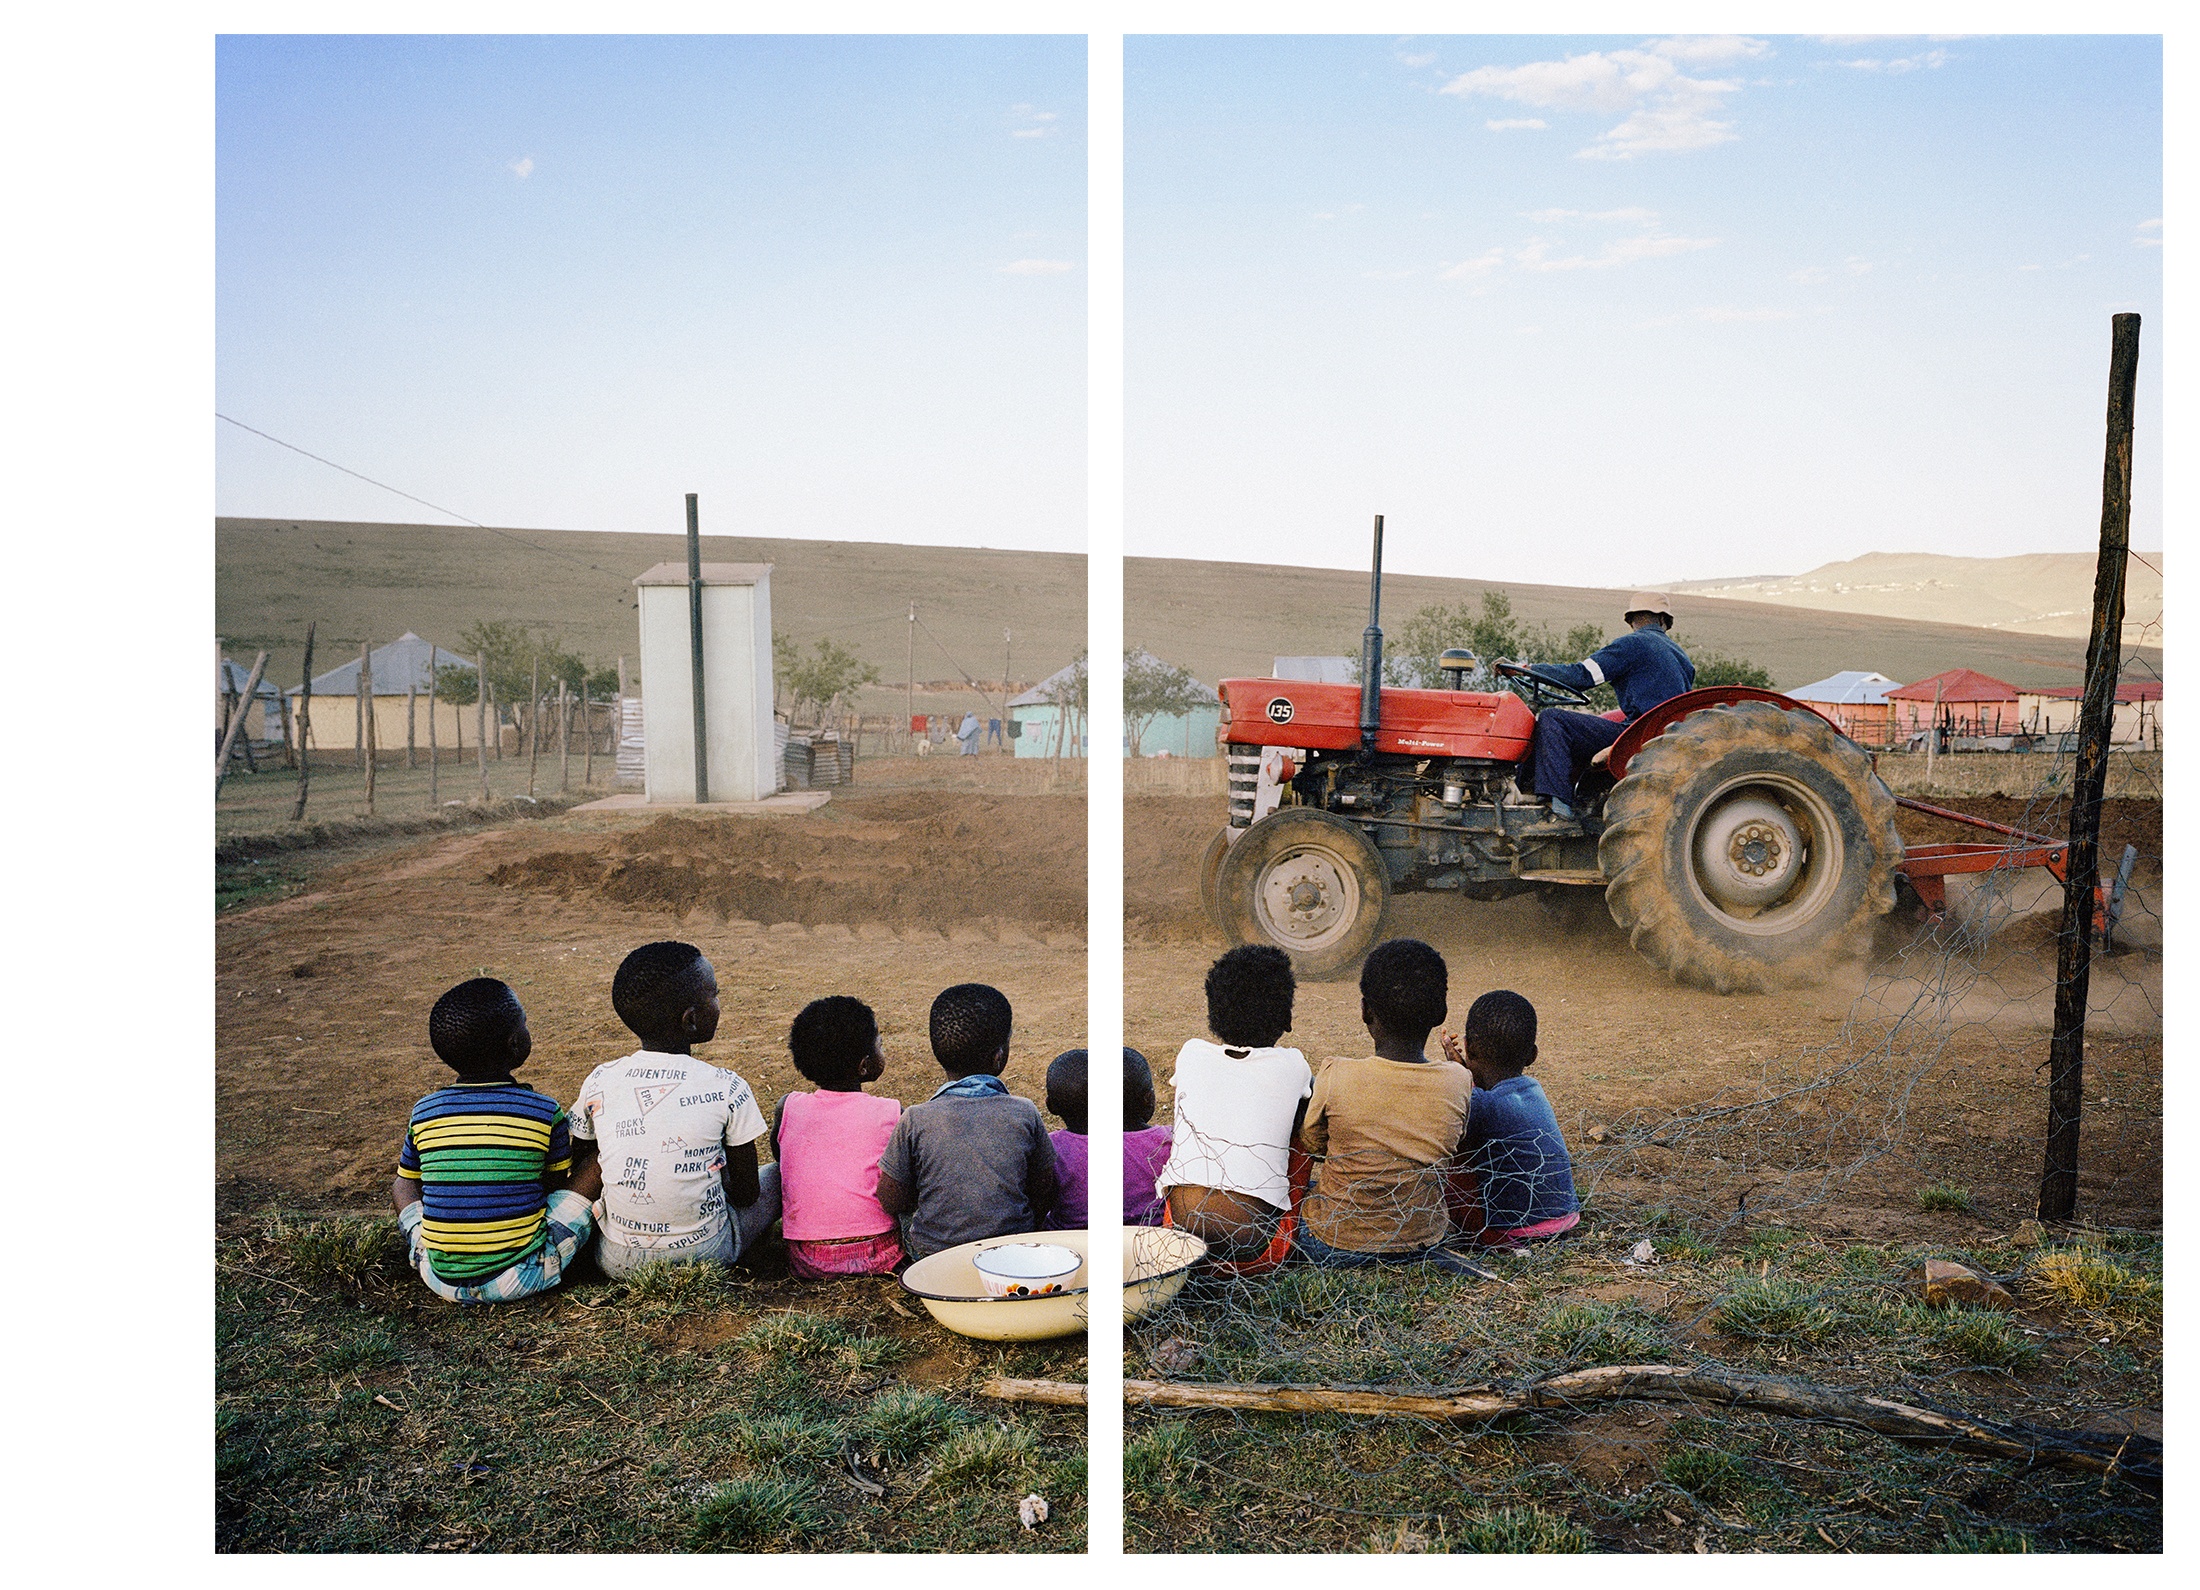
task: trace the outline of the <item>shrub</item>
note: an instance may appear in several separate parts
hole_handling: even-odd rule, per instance
[[[1814,1287],[1786,1279],[1762,1277],[1743,1282],[1718,1302],[1711,1321],[1720,1333],[1743,1340],[1815,1342],[1831,1332],[1838,1320],[1834,1310],[1820,1299]]]
[[[1536,1331],[1536,1346],[1542,1354],[1581,1364],[1608,1364],[1652,1361],[1662,1353],[1667,1340],[1662,1322],[1636,1304],[1575,1303],[1558,1306],[1548,1313]]]
[[[928,1480],[935,1485],[966,1487],[985,1484],[1020,1483],[1027,1479],[1037,1462],[1037,1439],[1027,1427],[990,1424],[959,1430],[942,1448]]]
[[[1468,1553],[1541,1554],[1584,1553],[1594,1549],[1590,1537],[1563,1518],[1535,1507],[1501,1508],[1466,1525],[1458,1535],[1452,1549]]]
[[[1937,1183],[1918,1190],[1916,1197],[1917,1205],[1922,1211],[1968,1213],[1974,1207],[1968,1189],[1948,1183]]]
[[[858,1429],[878,1454],[893,1458],[904,1458],[924,1452],[943,1441],[967,1420],[965,1414],[942,1397],[910,1387],[894,1387],[873,1400],[858,1421]]]
[[[688,1547],[698,1551],[743,1551],[821,1529],[829,1520],[812,1485],[802,1480],[750,1477],[721,1486],[696,1509],[688,1534]]]

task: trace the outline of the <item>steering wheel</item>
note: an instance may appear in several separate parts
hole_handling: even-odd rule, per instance
[[[1493,666],[1498,676],[1525,681],[1533,698],[1529,704],[1539,711],[1553,698],[1586,706],[1591,706],[1590,696],[1584,692],[1533,673],[1529,666],[1501,658]]]

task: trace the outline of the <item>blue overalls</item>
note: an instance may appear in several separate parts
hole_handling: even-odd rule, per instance
[[[1602,683],[1613,686],[1628,724],[1652,708],[1693,688],[1696,670],[1688,656],[1661,627],[1647,625],[1617,637],[1583,663],[1537,665],[1532,672],[1552,682],[1584,691]],[[1576,779],[1596,752],[1616,742],[1626,724],[1579,711],[1548,709],[1539,714],[1534,741],[1533,789],[1539,794],[1569,803],[1576,799]]]

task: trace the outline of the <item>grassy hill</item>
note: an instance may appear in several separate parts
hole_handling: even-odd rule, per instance
[[[476,620],[510,620],[545,631],[594,663],[608,664],[639,649],[632,579],[655,563],[686,560],[685,539],[677,535],[217,518],[217,631],[234,657],[268,649],[273,677],[287,688],[297,684],[306,625],[317,621],[316,671],[355,657],[363,640],[385,643],[409,629],[448,647]],[[704,535],[705,561],[771,562],[774,627],[803,644],[827,635],[878,666],[889,685],[906,680],[912,601],[924,626],[915,636],[918,681],[960,681],[955,663],[986,682],[1003,674],[1003,630],[1014,634],[1010,665],[1015,678],[1031,682],[1068,663],[1085,644],[1085,558],[1068,554]]]
[[[1267,675],[1277,654],[1357,654],[1367,617],[1366,572],[1132,557],[1125,566],[1126,637],[1213,683],[1222,677]],[[1960,664],[2023,687],[2081,683],[2084,665],[2084,640],[1675,593],[1676,630],[1683,642],[1746,657],[1770,670],[1778,684],[1792,688],[1847,668],[1877,670],[1905,683]],[[1391,574],[1384,581],[1383,610],[1386,631],[1426,604],[1476,602],[1486,588],[1507,590],[1517,616],[1561,631],[1586,620],[1617,634],[1629,591]],[[2147,653],[2159,668],[2159,650]]]
[[[1981,558],[1875,552],[1792,576],[1764,576],[1676,583],[1672,591],[1829,611],[1978,626],[2020,633],[2082,638],[2089,632],[2096,559],[2093,553],[2063,553]],[[2163,607],[2162,553],[2140,553],[2127,565],[2125,643],[2160,645]]]

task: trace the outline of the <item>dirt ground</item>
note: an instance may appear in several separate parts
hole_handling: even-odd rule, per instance
[[[1426,939],[1448,958],[1453,1029],[1476,994],[1507,987],[1532,999],[1541,1017],[1539,1076],[1577,1153],[1596,1169],[1591,1127],[1725,1108],[1850,1065],[1861,1079],[1848,1089],[1814,1090],[1766,1116],[1776,1143],[1745,1167],[1710,1129],[1685,1129],[1670,1149],[1610,1156],[1603,1185],[1642,1202],[1705,1196],[1709,1187],[1764,1185],[1764,1162],[1783,1163],[1774,1185],[1804,1188],[1819,1233],[1898,1241],[1908,1232],[2003,1231],[2034,1210],[2046,1119],[2045,1069],[2053,1002],[2053,932],[2061,890],[2037,873],[2023,875],[1992,914],[1975,887],[1951,883],[1952,926],[1929,938],[1894,923],[1881,936],[1874,969],[1858,962],[1815,988],[1729,998],[1675,985],[1639,958],[1601,909],[1551,913],[1533,896],[1486,904],[1417,894],[1394,899],[1384,933]],[[2080,1183],[2080,1214],[2101,1224],[2158,1227],[2161,1219],[2162,977],[2158,864],[2143,867],[2130,921],[2135,949],[2094,963]],[[1195,860],[1227,811],[1221,799],[1147,798],[1126,803],[1126,1039],[1153,1063],[1166,1116],[1170,1062],[1184,1040],[1204,1033],[1203,971],[1227,945],[1198,906]],[[1367,1051],[1355,983],[1301,983],[1292,1042],[1312,1059]],[[2113,802],[2102,841],[2161,855],[2158,804]],[[1917,1189],[1942,1181],[1967,1187],[1975,1202],[1971,1215],[1921,1214]],[[1912,842],[1962,836],[1919,818]],[[2009,822],[2015,804],[1986,796],[1982,814]],[[1964,926],[1991,917],[1997,927],[1982,946]],[[1895,1121],[1891,1135],[1864,1130],[1863,1117]]]
[[[610,1008],[610,978],[627,951],[653,938],[681,937],[701,945],[717,967],[725,1016],[703,1057],[742,1074],[767,1102],[803,1084],[786,1056],[785,1033],[803,1003],[827,993],[854,993],[877,1009],[890,1065],[876,1088],[913,1103],[939,1084],[924,1029],[937,990],[959,981],[991,981],[1008,995],[1018,1014],[1008,1084],[1042,1102],[1047,1061],[1085,1040],[1084,796],[1003,772],[986,788],[846,788],[809,816],[575,814],[383,844],[308,872],[302,893],[225,912],[217,921],[217,1176],[228,1195],[301,1207],[372,1207],[383,1201],[411,1103],[448,1076],[425,1042],[426,1012],[441,990],[472,975],[498,975],[512,984],[528,1011],[536,1047],[520,1078],[567,1101],[590,1068],[636,1047]]]

